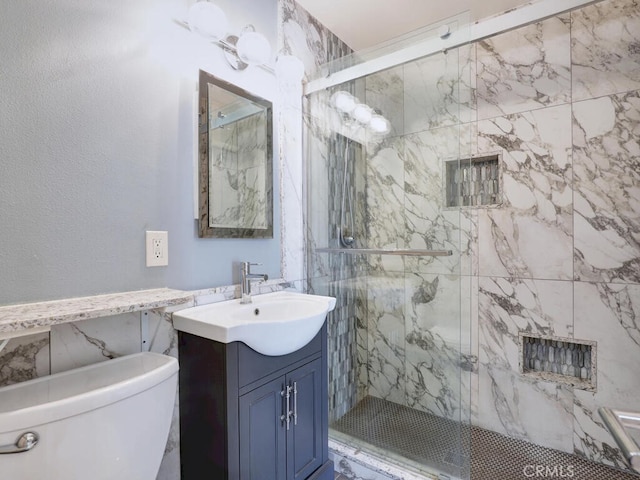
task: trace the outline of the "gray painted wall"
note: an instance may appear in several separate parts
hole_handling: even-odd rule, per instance
[[[95,0],[7,0],[0,6],[0,257],[0,305],[159,287],[194,289],[234,283],[233,262],[247,260],[264,262],[262,270],[274,278],[280,277],[280,226],[277,158],[274,158],[274,240],[223,240],[198,238],[194,217],[193,103],[198,67],[272,100],[275,96],[275,81],[264,70],[233,72],[224,62],[220,50],[199,40],[174,22],[192,2],[185,0],[137,0],[110,2]],[[236,32],[247,22],[262,28],[276,46],[277,1],[237,0],[224,3]],[[169,267],[145,267],[145,230],[169,230]],[[277,134],[273,137],[277,156]]]

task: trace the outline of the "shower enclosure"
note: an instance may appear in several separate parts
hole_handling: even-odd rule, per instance
[[[469,163],[469,108],[471,93],[468,47],[464,45],[405,61],[400,53],[395,64],[394,54],[425,42],[440,42],[449,36],[441,25],[370,53],[368,58],[387,57],[388,66],[314,92],[305,97],[308,244],[307,275],[310,291],[337,297],[337,307],[329,316],[329,411],[331,439],[436,478],[469,478],[470,372],[474,365],[470,350],[470,287],[469,216],[460,206],[482,201],[491,167]],[[333,72],[358,68],[367,57],[359,53],[325,68]],[[456,27],[457,35],[464,35],[464,19],[458,18],[447,23]]]

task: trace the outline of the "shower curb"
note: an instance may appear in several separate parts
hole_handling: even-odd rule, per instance
[[[432,475],[421,473],[408,471],[406,467],[401,468],[379,456],[361,449],[353,447],[339,441],[334,438],[329,438],[329,456],[334,462],[336,472],[342,474],[353,473],[349,462],[356,464],[362,469],[366,469],[372,474],[377,476],[373,477],[366,476],[366,480],[442,480],[446,479],[455,480],[459,480],[449,476],[442,477],[436,474]],[[347,478],[354,478],[350,476]]]

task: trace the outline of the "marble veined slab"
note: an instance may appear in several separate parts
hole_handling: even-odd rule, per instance
[[[28,330],[36,330],[59,324],[132,312],[161,308],[193,302],[193,293],[165,288],[93,296],[5,306],[0,308],[0,337],[9,337],[14,333],[19,334]]]

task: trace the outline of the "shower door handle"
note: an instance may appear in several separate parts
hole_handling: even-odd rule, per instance
[[[39,438],[38,434],[33,432],[26,432],[19,437],[15,444],[11,445],[0,446],[0,454],[12,454],[25,452],[30,450],[38,444]]]

